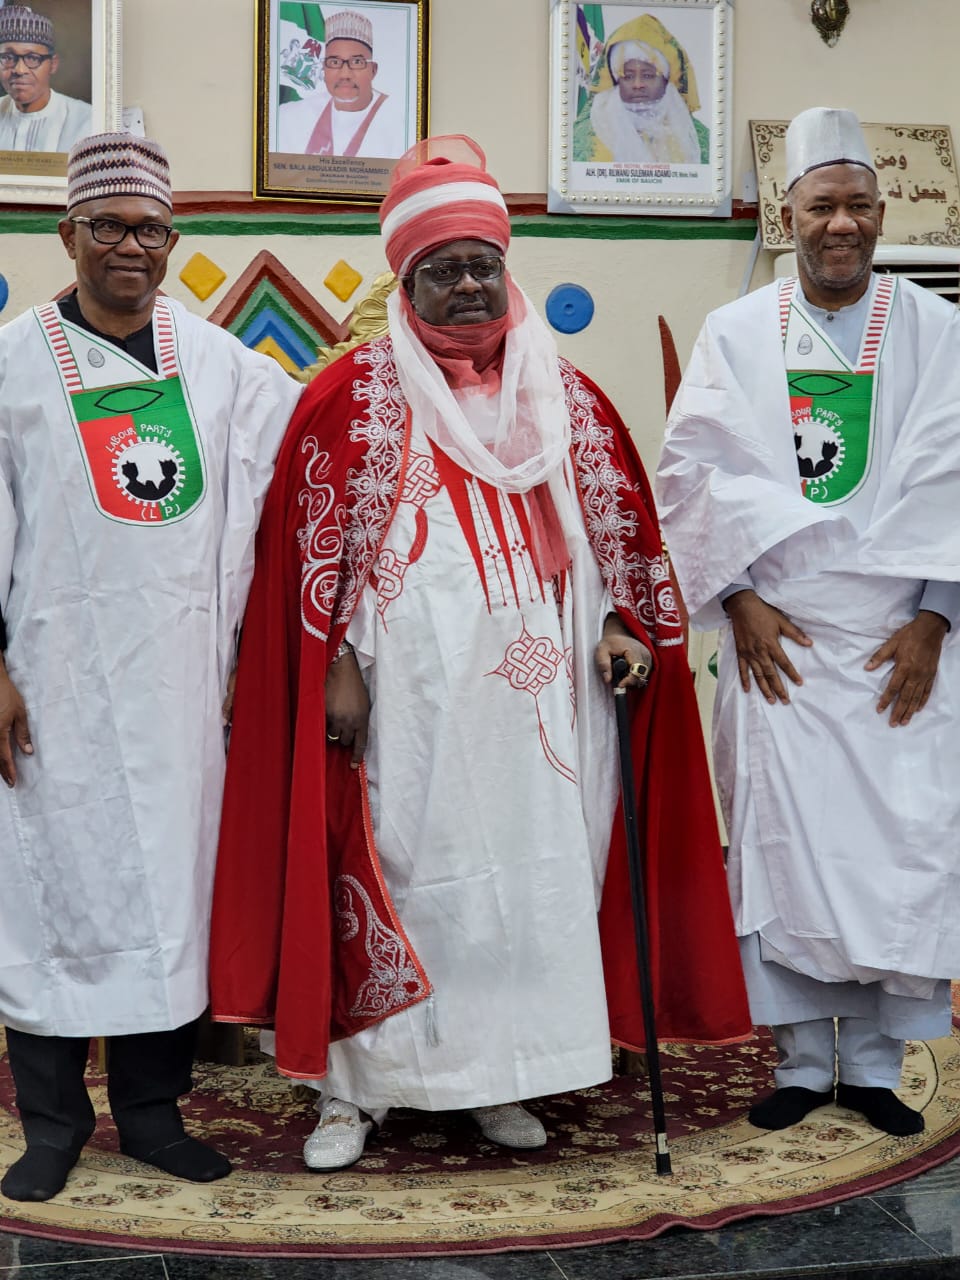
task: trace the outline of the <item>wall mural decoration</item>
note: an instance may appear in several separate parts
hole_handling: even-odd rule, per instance
[[[394,162],[428,131],[428,0],[257,0],[255,163],[254,196],[377,204],[386,191]]]
[[[0,201],[62,205],[66,199],[66,155],[73,142],[90,134],[119,128],[121,117],[120,76],[120,0],[31,0],[29,7],[17,4],[0,10]]]
[[[349,323],[338,323],[275,256],[265,249],[254,258],[207,319],[230,331],[247,346],[272,356],[290,373],[295,373],[315,363],[321,350],[334,346],[348,337]]]
[[[551,0],[550,138],[548,210],[561,213],[728,215],[730,210],[729,132],[731,116],[732,0],[625,0],[612,4],[586,4],[571,0]]]

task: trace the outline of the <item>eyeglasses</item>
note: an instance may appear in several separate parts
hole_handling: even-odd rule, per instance
[[[3,50],[0,54],[0,67],[11,70],[21,60],[28,69],[35,70],[45,61],[52,59],[53,54],[47,54],[43,55],[31,52],[23,54]]]
[[[458,285],[464,274],[468,273],[477,282],[484,283],[498,279],[502,276],[504,268],[504,259],[499,256],[483,256],[462,262],[449,259],[443,259],[419,264],[410,275],[414,276],[421,271],[427,272],[432,283],[442,287]]]
[[[149,249],[158,249],[166,246],[173,231],[173,227],[160,223],[127,224],[118,220],[106,218],[91,218],[77,216],[67,219],[71,222],[89,225],[94,240],[101,244],[114,245],[121,244],[128,234],[132,233],[140,246]]]
[[[337,70],[346,64],[350,69],[357,70],[363,70],[373,62],[360,55],[355,55],[345,59],[333,55],[323,58],[323,65],[325,69],[333,70]]]

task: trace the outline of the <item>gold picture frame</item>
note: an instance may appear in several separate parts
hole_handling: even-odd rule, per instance
[[[428,134],[429,0],[257,0],[254,198],[377,204],[386,192],[394,163],[408,148]],[[350,34],[337,36],[347,57],[336,70],[327,65],[326,47],[329,29]],[[351,60],[367,61],[365,66],[351,68]]]

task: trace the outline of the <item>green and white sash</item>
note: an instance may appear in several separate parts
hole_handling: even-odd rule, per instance
[[[795,299],[797,279],[782,280],[779,287],[779,307],[792,421],[802,493],[809,500],[826,506],[848,501],[864,484],[872,462],[876,400],[876,367],[883,348],[898,282],[894,276],[880,276],[877,280],[856,366],[852,366]]]
[[[139,525],[157,525],[182,520],[203,500],[206,479],[203,452],[179,366],[176,329],[172,313],[164,297],[155,299],[154,336],[158,367],[157,375],[112,344],[65,320],[52,302],[34,309],[57,367],[95,505],[102,515],[112,520]]]

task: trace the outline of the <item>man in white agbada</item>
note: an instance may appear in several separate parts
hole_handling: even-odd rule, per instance
[[[8,4],[0,8],[0,84],[6,93],[0,100],[0,150],[66,152],[74,143],[91,132],[91,107],[89,103],[54,91],[50,81],[59,68],[59,55],[55,52],[53,26],[51,20],[25,6]]]
[[[606,146],[615,162],[627,163],[696,164],[701,160],[700,143],[690,110],[670,77],[670,66],[664,54],[650,45],[636,40],[625,40],[613,44],[608,51],[608,64],[614,83],[612,88],[598,92],[590,109],[590,123],[597,138]]]
[[[353,11],[338,11],[326,18],[322,89],[278,107],[277,150],[282,153],[369,158],[399,157],[408,145],[405,122],[398,105],[373,85],[379,66],[373,58],[373,28],[369,17]]]
[[[950,1029],[949,979],[960,973],[960,916],[956,908],[959,741],[956,707],[959,649],[950,630],[960,614],[960,325],[955,308],[901,278],[871,274],[872,256],[884,215],[872,158],[852,112],[816,108],[799,115],[788,128],[785,227],[795,237],[799,278],[781,281],[714,312],[705,323],[671,415],[658,480],[661,514],[680,584],[696,625],[721,627],[719,684],[714,725],[717,776],[730,835],[729,879],[754,1021],[773,1025],[780,1058],[774,1094],[751,1109],[753,1124],[778,1130],[834,1099],[893,1135],[919,1132],[924,1118],[897,1098],[905,1039],[944,1036]]]
[[[176,239],[167,159],[156,144],[121,133],[85,138],[68,155],[68,211],[58,230],[77,271],[76,292],[23,314],[0,331],[0,605],[9,639],[0,677],[0,851],[0,1006],[27,1149],[0,1182],[5,1197],[44,1201],[61,1189],[96,1121],[82,1078],[90,1036],[109,1037],[108,1095],[123,1152],[188,1180],[209,1181],[230,1172],[224,1156],[184,1133],[176,1099],[189,1089],[195,1021],[206,1006],[208,917],[224,766],[222,710],[253,559],[253,537],[277,448],[300,388],[274,363],[157,293]]]

